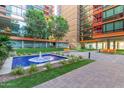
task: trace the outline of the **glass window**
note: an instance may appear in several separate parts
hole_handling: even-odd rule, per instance
[[[103,18],[107,17],[106,16],[106,12],[103,12]]]
[[[22,13],[20,8],[17,8],[17,15],[20,15],[21,17],[21,13]]]
[[[109,9],[111,10],[106,11],[106,17],[114,16],[113,15],[113,9]]]
[[[103,32],[107,31],[106,30],[106,25],[103,25]]]
[[[25,10],[22,10],[22,16],[25,16],[26,12]]]
[[[123,28],[123,21],[118,21],[114,23],[115,27],[115,30]]]
[[[115,8],[115,14],[118,14],[123,12],[123,6],[119,6]]]
[[[12,6],[12,13],[16,14],[17,10],[16,12],[16,7],[14,6]]]
[[[106,24],[106,31],[112,31],[113,29],[113,23],[108,23],[110,24]]]
[[[11,12],[11,6],[9,5],[7,5],[6,8],[7,11]]]

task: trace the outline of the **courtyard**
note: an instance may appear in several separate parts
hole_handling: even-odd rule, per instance
[[[0,5],[1,16],[0,17],[1,22],[0,23],[0,87],[3,88],[65,88],[103,88],[124,87],[124,73],[123,75],[124,67],[124,22],[123,18],[124,6],[122,5],[73,5],[71,6],[57,5],[54,11],[54,5],[22,5],[18,6],[12,5]],[[6,11],[5,13],[2,11]]]
[[[124,69],[124,65],[123,61],[124,59],[123,55],[112,55],[108,54],[98,53],[96,51],[92,51],[91,54],[91,59],[96,60],[96,61],[83,67],[77,69],[63,75],[54,79],[37,86],[35,87],[40,88],[85,88],[83,87],[92,88],[110,88],[115,87],[117,88],[124,87],[124,73],[123,75]],[[70,54],[81,55],[86,57],[87,59],[88,55],[88,52],[83,52],[85,53],[79,52],[70,52]]]
[[[96,50],[92,51],[88,50],[84,52],[80,52],[76,50],[71,51],[67,52],[64,53],[65,56],[72,55],[78,56],[82,56],[84,60],[85,59],[88,59],[89,53],[90,51],[91,57],[90,55],[90,60],[94,60],[95,61],[91,63],[86,65],[87,66],[80,66],[75,69],[69,70],[68,71],[68,72],[61,74],[61,72],[60,70],[59,74],[61,75],[57,75],[57,76],[54,74],[53,75],[50,73],[53,77],[51,78],[48,76],[49,79],[43,80],[40,85],[40,83],[37,83],[35,84],[37,81],[33,81],[35,80],[35,74],[32,74],[32,77],[34,77],[34,79],[32,82],[32,84],[34,85],[29,85],[35,88],[112,88],[117,87],[119,88],[124,87],[124,79],[123,81],[124,75],[123,73],[124,69],[124,65],[123,61],[124,59],[123,55],[114,54],[110,54],[100,53]],[[22,86],[16,86],[18,87],[29,86],[28,84],[26,85],[24,84],[22,82],[24,81],[26,83],[28,83],[31,80],[33,80],[29,78],[31,77],[25,77],[27,78],[21,80],[21,77],[17,76],[16,77],[16,78],[11,76],[10,79],[11,80],[7,82],[9,83],[5,83],[6,84],[8,84],[6,87],[13,87],[17,84],[22,84]],[[6,78],[5,77],[1,75],[0,80],[6,81],[7,75],[6,76],[5,74]],[[68,68],[63,68],[63,70],[69,68],[70,68],[68,64],[66,67]],[[75,67],[77,66],[75,63]],[[45,73],[43,72],[44,73],[43,78],[45,74]],[[13,86],[9,85],[9,84],[13,84],[11,85]],[[5,86],[1,86],[1,87],[5,87]],[[56,72],[51,72],[54,73],[55,73]],[[28,81],[26,82],[25,80],[26,80]],[[60,69],[61,71],[61,67]],[[55,75],[55,77],[53,76]],[[3,81],[3,85],[4,83]],[[15,85],[13,85],[14,83]],[[34,84],[33,83],[34,82]]]

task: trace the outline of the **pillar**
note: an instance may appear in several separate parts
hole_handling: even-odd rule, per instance
[[[107,49],[110,49],[110,40],[107,40]]]
[[[96,49],[98,49],[98,42],[96,42]]]
[[[24,41],[22,39],[22,44],[21,45],[23,49],[24,47]]]
[[[114,39],[113,44],[113,49],[116,49],[116,43]]]

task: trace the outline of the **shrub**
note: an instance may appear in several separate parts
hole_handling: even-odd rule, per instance
[[[83,59],[83,57],[81,56],[78,57],[81,59]]]
[[[62,52],[59,54],[62,56],[64,56],[64,53]]]
[[[65,56],[70,57],[70,55],[68,54]]]
[[[15,68],[11,73],[14,75],[22,75],[26,72],[25,71],[22,67],[17,67],[19,68]]]
[[[23,55],[21,53],[17,53],[18,57],[19,56]]]
[[[73,58],[71,58],[67,61],[70,63],[76,62],[75,61],[75,59]]]
[[[28,55],[33,55],[30,53],[28,53]]]
[[[81,50],[81,44],[78,44],[76,48],[76,50],[79,50],[77,51]]]
[[[45,66],[47,69],[48,70],[52,69],[53,68],[51,63],[50,65],[50,62],[45,65]]]
[[[36,65],[34,64],[32,64],[29,69],[28,72],[31,74],[38,71],[38,69]]]
[[[67,65],[69,63],[65,60],[59,62],[63,65]]]

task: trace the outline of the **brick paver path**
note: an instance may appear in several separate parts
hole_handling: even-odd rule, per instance
[[[94,51],[92,52],[91,53],[91,59],[95,59],[97,61],[95,62],[94,62],[78,69],[72,71],[56,78],[46,82],[35,87],[40,88],[82,88],[86,87],[91,88],[97,87],[96,88],[100,87],[103,88],[120,87],[124,87],[124,55],[113,55],[98,53]],[[81,55],[86,57],[88,56],[88,52],[80,53],[82,52],[72,52],[69,54]]]

